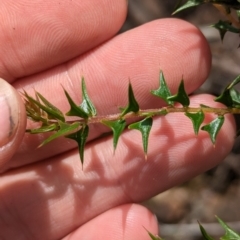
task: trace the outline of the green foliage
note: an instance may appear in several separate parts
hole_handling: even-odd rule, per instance
[[[196,108],[190,107],[190,100],[185,90],[183,79],[181,80],[176,94],[172,95],[166,81],[162,71],[160,72],[159,83],[160,85],[157,90],[150,91],[153,95],[165,100],[168,106],[156,109],[144,110],[140,110],[139,105],[135,97],[131,84],[129,82],[128,91],[128,104],[120,113],[113,116],[96,116],[96,110],[87,93],[84,79],[82,79],[82,92],[83,100],[81,105],[79,106],[73,101],[68,92],[64,90],[65,94],[70,106],[70,110],[65,115],[70,116],[79,117],[74,121],[68,121],[60,110],[54,106],[39,93],[35,93],[36,100],[25,92],[23,94],[25,101],[27,116],[33,121],[41,123],[41,127],[25,130],[29,133],[36,134],[50,132],[55,132],[44,140],[40,146],[44,145],[59,137],[67,137],[77,142],[79,150],[81,162],[84,163],[84,147],[86,143],[89,132],[89,123],[99,123],[103,124],[111,129],[113,133],[113,148],[115,152],[119,138],[127,125],[126,119],[132,117],[140,117],[143,119],[127,126],[129,129],[135,129],[141,132],[145,158],[147,158],[147,154],[150,131],[152,127],[154,116],[162,116],[172,113],[184,113],[192,122],[194,131],[196,135],[202,130],[208,132],[214,146],[217,136],[224,122],[224,115],[231,113],[240,113],[240,97],[238,92],[233,87],[240,82],[240,74],[226,87],[221,95],[214,100],[225,104],[228,108],[213,108],[208,106],[202,105]],[[201,126],[207,113],[214,113],[218,116],[212,121],[204,126]],[[175,102],[181,103],[184,107],[174,106]]]
[[[142,135],[143,148],[144,150],[145,155],[145,159],[147,159],[147,154],[148,144],[149,134],[152,127],[153,121],[153,119],[149,117],[146,118],[138,122],[132,124],[127,127],[130,129],[135,129],[140,131]]]
[[[184,81],[182,80],[179,86],[177,94],[173,95],[168,97],[168,100],[181,103],[183,106],[184,107],[188,107],[190,103],[189,97],[188,96],[185,90],[184,85]]]
[[[194,130],[195,135],[199,135],[198,134],[200,127],[204,120],[204,114],[202,110],[199,110],[201,111],[195,113],[187,112],[185,114],[192,122]]]
[[[113,146],[114,152],[115,152],[119,138],[124,129],[125,129],[126,125],[126,121],[122,119],[118,119],[120,120],[110,121],[103,120],[102,122],[103,124],[111,128],[113,132]]]
[[[222,93],[222,94],[215,98],[216,103],[217,102],[220,102],[227,106],[228,107],[239,107],[240,103],[240,96],[239,92],[236,89],[232,88],[240,82],[240,75],[238,75],[224,90]]]
[[[58,123],[59,125],[59,129],[53,134],[49,137],[43,141],[39,147],[43,146],[44,145],[45,145],[53,140],[55,140],[57,138],[68,135],[69,134],[79,128],[80,124],[79,122],[76,122],[72,124],[66,123],[60,121]],[[41,127],[40,129],[42,129]],[[47,132],[46,130],[45,132]],[[51,129],[50,130],[51,132]]]
[[[173,14],[175,14],[181,11],[185,10],[189,8],[198,6],[206,3],[211,4],[219,10],[226,18],[226,20],[220,20],[216,23],[212,25],[211,26],[215,28],[219,31],[221,39],[223,40],[224,36],[225,36],[226,32],[230,32],[238,34],[240,33],[240,20],[239,22],[240,16],[240,1],[238,0],[187,0],[185,3],[181,4],[184,1],[179,1],[179,5],[178,3],[177,8]],[[236,17],[237,14],[237,19]]]
[[[89,126],[87,125],[85,125],[81,127],[78,131],[66,136],[68,138],[75,140],[77,142],[80,156],[80,159],[83,167],[84,157],[84,149],[87,139],[89,132]]]
[[[211,26],[215,28],[219,31],[221,39],[222,40],[223,40],[226,33],[227,32],[240,33],[240,29],[236,28],[237,27],[232,26],[232,23],[228,21],[225,21],[219,20],[219,22],[215,24],[211,25]]]
[[[146,230],[148,234],[152,240],[164,240],[161,238],[157,235],[155,235],[150,232],[146,229]]]
[[[72,99],[66,90],[64,90],[66,96],[70,105],[70,110],[65,114],[68,116],[77,116],[86,119],[88,118],[97,115],[96,110],[93,104],[89,98],[87,93],[84,78],[82,78],[82,92],[83,100],[80,106],[77,106]]]
[[[160,71],[159,84],[159,88],[156,90],[151,90],[151,93],[156,96],[163,99],[168,105],[173,105],[173,101],[172,101],[168,99],[171,95],[171,93],[169,87],[167,85],[162,71]]]
[[[134,95],[131,83],[129,83],[128,90],[128,104],[122,111],[121,116],[123,116],[127,114],[128,113],[132,112],[137,113],[139,110],[139,105],[136,100]]]
[[[209,133],[212,143],[215,145],[217,135],[219,132],[224,122],[224,116],[218,116],[217,118],[212,121],[208,124],[202,127],[201,129]]]
[[[240,240],[240,235],[237,233],[232,229],[222,220],[218,217],[216,215],[216,217],[218,221],[225,231],[224,237],[223,235],[220,239],[223,240]],[[200,230],[202,234],[204,240],[213,240],[215,239],[211,237],[200,223],[199,224]]]

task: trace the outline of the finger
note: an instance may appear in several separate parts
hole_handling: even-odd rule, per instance
[[[127,205],[122,205],[107,211],[93,219],[88,222],[67,236],[62,239],[65,240],[88,239],[99,239],[130,240],[135,239],[148,240],[150,239],[147,230],[154,234],[158,234],[158,225],[156,217],[148,210],[140,205],[132,204],[125,204]]]
[[[126,0],[115,1],[107,0],[79,1],[38,1],[22,0],[18,1],[10,0],[5,0],[0,2],[0,15],[1,27],[0,46],[1,44],[0,56],[2,56],[0,63],[0,76],[11,82],[17,78],[29,75],[44,70],[73,58],[81,54],[105,41],[115,34],[121,27],[125,19],[127,8]]]
[[[19,89],[23,88],[31,93],[34,88],[41,93],[54,104],[59,107],[65,112],[70,108],[63,93],[62,84],[76,102],[81,102],[80,81],[81,73],[85,76],[86,84],[89,96],[95,105],[99,115],[103,115],[116,113],[119,107],[127,105],[127,88],[130,77],[136,97],[142,109],[158,107],[164,103],[160,101],[157,101],[156,97],[150,95],[150,90],[158,88],[159,69],[162,69],[164,73],[169,86],[172,92],[175,92],[183,74],[187,91],[191,92],[200,86],[206,78],[209,72],[211,62],[209,49],[205,39],[198,29],[186,22],[173,19],[166,19],[150,23],[116,37],[90,53],[73,61],[68,63],[67,67],[63,65],[50,71],[21,80],[15,85]],[[68,150],[76,146],[71,140],[64,140],[60,139],[40,149],[36,149],[44,139],[44,135],[32,136],[26,135],[23,142],[24,146],[11,161],[9,167],[14,167],[43,159]],[[98,125],[93,125],[88,140],[92,140],[108,130]]]
[[[141,137],[138,131],[125,131],[121,136],[114,157],[112,139],[108,137],[89,143],[85,151],[85,160],[83,170],[79,160],[79,151],[72,151],[41,162],[24,167],[14,171],[10,171],[1,177],[0,194],[0,208],[1,216],[0,223],[5,235],[9,234],[7,226],[11,223],[15,236],[24,233],[27,237],[30,233],[32,240],[41,235],[42,239],[52,239],[67,235],[79,226],[107,210],[125,203],[143,201],[171,187],[178,185],[215,166],[228,154],[232,147],[235,134],[233,117],[227,116],[221,130],[218,135],[216,143],[214,147],[207,133],[202,130],[196,138],[193,132],[192,124],[184,115],[175,113],[155,118],[149,141],[148,152],[148,161],[144,159]],[[201,95],[192,98],[194,105],[202,104],[214,106],[220,106],[212,102],[213,97],[206,95]],[[207,122],[212,120],[215,116],[210,115],[205,118]]]
[[[1,128],[0,133],[0,170],[11,158],[17,150],[23,138],[25,132],[26,124],[26,119],[25,108],[23,103],[17,91],[4,80],[0,78],[0,124]]]

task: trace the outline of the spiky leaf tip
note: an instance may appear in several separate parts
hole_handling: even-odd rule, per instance
[[[83,100],[80,106],[84,111],[85,112],[87,113],[89,117],[95,116],[97,113],[96,109],[89,97],[87,93],[85,81],[83,77],[82,78],[82,92]]]
[[[188,0],[185,4],[177,8],[173,13],[173,15],[179,12],[192,7],[199,6],[199,5],[204,3],[206,1],[204,0]]]
[[[115,152],[119,138],[124,129],[125,129],[126,125],[126,121],[122,119],[113,121],[103,120],[102,122],[103,124],[108,127],[112,129],[113,133],[113,144],[114,154]]]
[[[77,106],[77,105],[70,96],[68,92],[64,89],[64,93],[65,93],[67,99],[70,106],[70,110],[66,113],[66,116],[75,116],[86,119],[89,117],[88,113],[84,111],[81,107]]]
[[[192,122],[194,130],[195,135],[199,135],[198,134],[200,127],[204,120],[204,115],[203,111],[200,111],[196,113],[192,113],[186,112],[185,114]]]
[[[190,103],[189,97],[188,96],[185,90],[184,84],[184,80],[182,79],[178,88],[178,90],[177,94],[176,94],[172,96],[168,97],[168,100],[172,101],[177,102],[183,105],[183,107],[188,107]]]
[[[214,145],[215,145],[216,139],[217,136],[224,122],[224,116],[219,116],[216,118],[208,124],[203,126],[201,129],[202,130],[208,132],[208,133],[210,136],[211,140],[213,144]]]
[[[225,231],[225,233],[223,237],[220,238],[223,240],[240,240],[240,235],[226,224],[225,222],[218,217],[216,215],[216,217],[218,221],[224,229]]]
[[[162,71],[160,71],[159,82],[159,88],[155,90],[151,90],[151,93],[155,96],[156,96],[162,99],[169,105],[173,105],[173,101],[172,101],[168,99],[171,95],[170,89],[169,88],[166,82],[164,75]]]
[[[122,108],[122,111],[121,116],[123,116],[130,112],[132,112],[137,113],[139,110],[139,105],[135,98],[131,83],[129,81],[128,90],[128,105],[124,108]]]
[[[145,159],[147,159],[148,142],[149,136],[150,131],[152,127],[153,119],[149,117],[146,118],[138,122],[130,124],[128,127],[130,129],[135,129],[141,132],[142,136],[143,147],[145,156]]]
[[[204,240],[213,240],[215,239],[211,237],[200,223],[198,221],[200,229],[200,230]]]
[[[89,126],[87,125],[85,125],[81,127],[81,129],[71,134],[66,136],[66,137],[76,141],[78,145],[79,152],[80,158],[81,164],[82,162],[82,166],[83,168],[84,158],[84,149],[87,139],[89,132]]]

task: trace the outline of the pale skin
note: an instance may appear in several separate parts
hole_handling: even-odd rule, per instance
[[[0,142],[0,239],[7,239],[119,239],[150,239],[143,226],[154,234],[158,234],[158,225],[154,215],[138,203],[185,181],[213,167],[223,160],[231,149],[234,138],[234,123],[232,117],[227,116],[214,148],[206,132],[202,132],[195,137],[190,121],[180,114],[155,119],[149,142],[148,161],[144,160],[140,134],[135,131],[125,131],[120,139],[114,157],[111,137],[97,138],[103,133],[109,130],[102,126],[91,126],[89,141],[86,146],[84,165],[82,169],[75,143],[65,139],[59,139],[42,148],[36,149],[45,136],[25,134],[26,120],[23,104],[18,95],[17,100],[20,107],[17,131],[7,142]],[[1,25],[0,46],[0,76],[21,92],[22,88],[31,93],[35,89],[66,113],[68,107],[61,84],[77,102],[81,102],[80,79],[84,75],[89,95],[96,106],[99,115],[118,113],[118,107],[126,105],[128,81],[130,77],[137,99],[142,109],[162,106],[163,102],[150,95],[149,90],[157,88],[159,72],[162,68],[172,92],[175,92],[183,74],[188,94],[197,89],[206,79],[210,70],[211,56],[207,42],[197,28],[182,20],[166,19],[154,21],[122,34],[115,36],[125,20],[127,9],[126,0],[57,1],[2,0],[0,4],[0,21]],[[213,97],[205,94],[191,97],[192,105],[204,104],[213,106],[219,106],[212,102]],[[206,121],[210,120],[213,116],[207,116]]]

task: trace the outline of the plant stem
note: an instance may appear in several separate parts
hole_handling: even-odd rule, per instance
[[[88,124],[99,123],[100,123],[105,120],[110,121],[112,121],[122,119],[126,119],[140,117],[147,117],[147,116],[151,117],[165,115],[171,113],[196,113],[201,111],[204,113],[212,113],[217,115],[234,114],[240,114],[240,108],[222,108],[202,107],[195,107],[197,108],[191,107],[179,107],[170,106],[161,108],[157,109],[154,109],[140,110],[136,113],[129,113],[121,117],[121,113],[102,116],[95,116],[88,119]],[[84,119],[73,119],[75,120],[67,121],[68,123],[72,123],[78,121],[85,123],[86,123]]]

